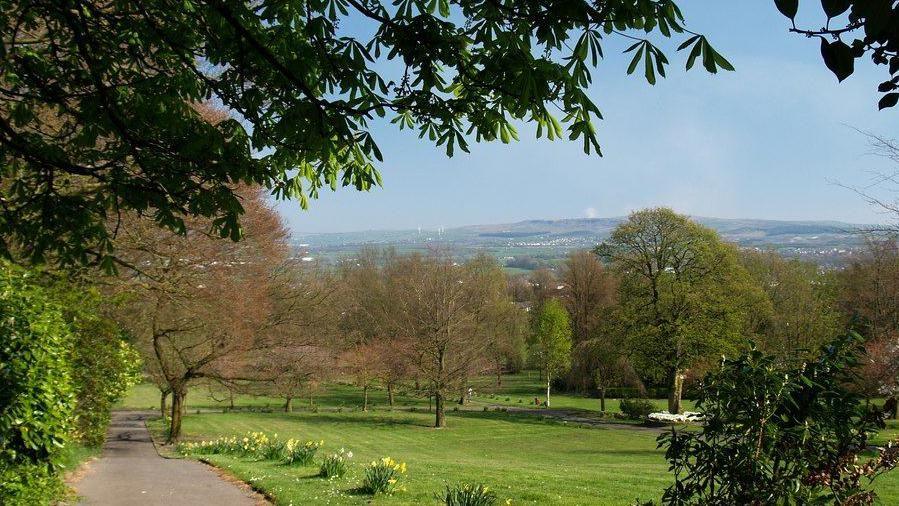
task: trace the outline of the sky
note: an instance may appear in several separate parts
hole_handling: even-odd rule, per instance
[[[327,191],[304,212],[295,202],[277,204],[293,234],[447,227],[541,219],[620,216],[648,206],[667,206],[686,214],[709,217],[802,220],[836,220],[857,223],[880,223],[889,219],[842,185],[863,186],[872,180],[872,171],[891,170],[889,162],[872,154],[867,139],[857,129],[893,138],[899,124],[899,109],[878,111],[876,85],[886,78],[886,69],[860,60],[854,75],[840,84],[821,61],[819,43],[788,32],[788,20],[778,13],[772,0],[680,0],[688,28],[706,34],[716,49],[729,59],[737,71],[710,75],[698,66],[689,72],[683,70],[686,54],[669,54],[668,78],[651,87],[639,74],[625,75],[629,58],[619,54],[628,44],[610,38],[589,92],[606,119],[595,122],[604,157],[583,154],[580,142],[537,140],[530,125],[519,129],[520,142],[471,144],[471,154],[459,153],[448,159],[443,150],[391,125],[378,125],[373,131],[386,160],[380,166],[384,187],[361,193],[349,188]],[[797,20],[813,26],[823,25],[818,2],[808,2]]]

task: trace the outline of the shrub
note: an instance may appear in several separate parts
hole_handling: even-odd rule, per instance
[[[454,487],[447,486],[443,495],[437,494],[436,498],[441,501],[447,506],[492,506],[498,503],[496,494],[483,484],[462,484]]]
[[[284,450],[284,463],[290,465],[309,465],[313,462],[315,455],[325,441],[314,442],[309,440],[302,444],[299,440],[289,439],[285,445]]]
[[[665,491],[662,502],[671,504],[874,504],[876,497],[874,491],[866,488],[874,478],[894,467],[899,459],[899,447],[891,443],[872,458],[866,456],[870,436],[884,427],[883,415],[878,408],[865,405],[860,397],[847,389],[856,366],[861,338],[853,334],[822,347],[818,359],[797,367],[783,366],[776,358],[752,349],[736,360],[726,361],[703,380],[696,406],[705,415],[703,431],[671,431],[659,437],[660,446],[666,447],[666,456],[676,482]]]
[[[51,302],[45,291],[34,283],[30,272],[0,262],[0,386],[0,478],[0,504],[30,504],[52,502],[46,499],[54,497],[63,489],[58,474],[63,448],[72,429],[74,398],[71,382],[70,352],[73,337],[57,306]]]
[[[403,486],[398,485],[398,481],[406,471],[406,464],[397,462],[389,457],[385,457],[379,460],[373,461],[364,468],[364,479],[362,489],[369,494],[389,494],[398,491],[406,490]]]
[[[644,419],[651,413],[655,411],[655,407],[653,403],[645,399],[621,399],[619,402],[620,411],[626,416],[631,419]]]
[[[324,458],[320,467],[320,471],[319,476],[326,478],[337,478],[345,475],[347,471],[349,461],[353,456],[352,452],[348,452],[342,447],[338,452],[330,454]]]

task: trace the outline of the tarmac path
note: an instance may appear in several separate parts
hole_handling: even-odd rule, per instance
[[[247,487],[241,487],[220,477],[213,468],[198,461],[162,458],[157,452],[146,426],[146,421],[154,413],[133,411],[114,411],[101,457],[86,464],[86,468],[72,484],[78,496],[78,504],[104,506],[122,505],[177,506],[185,505],[246,506],[255,506],[268,503],[260,496]]]

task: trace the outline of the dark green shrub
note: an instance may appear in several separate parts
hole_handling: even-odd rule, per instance
[[[672,431],[659,437],[659,445],[666,447],[666,457],[676,482],[665,491],[662,501],[667,504],[873,504],[876,497],[870,486],[873,479],[894,467],[899,459],[899,448],[893,442],[872,458],[865,456],[872,435],[884,426],[883,413],[875,406],[866,406],[862,399],[847,388],[858,362],[859,336],[849,335],[822,348],[816,360],[798,367],[784,367],[776,359],[753,349],[736,360],[723,362],[720,368],[704,378],[696,409],[704,414],[706,422],[702,431]]]
[[[447,506],[492,506],[496,504],[498,500],[496,494],[486,486],[482,484],[462,484],[454,487],[446,486],[446,491],[441,495],[437,493],[436,498]]]
[[[70,352],[73,338],[58,308],[50,300],[45,290],[35,284],[32,273],[0,263],[0,386],[0,484],[0,504],[32,504],[50,501],[35,499],[55,497],[63,488],[57,474],[63,448],[72,429],[74,398],[71,383]]]
[[[633,419],[643,419],[656,410],[655,405],[647,399],[637,399],[621,399],[619,402],[620,411],[628,418]]]

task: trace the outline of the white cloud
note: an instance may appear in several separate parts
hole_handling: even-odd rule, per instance
[[[589,207],[584,210],[585,217],[591,219],[598,217],[598,213],[596,209],[593,207]]]

